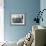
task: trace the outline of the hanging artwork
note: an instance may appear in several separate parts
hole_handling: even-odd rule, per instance
[[[12,14],[11,17],[11,24],[14,25],[24,25],[25,23],[25,18],[24,14]]]

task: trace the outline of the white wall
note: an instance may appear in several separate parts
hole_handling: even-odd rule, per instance
[[[4,5],[4,1],[2,0],[0,0],[0,42],[4,41],[4,7],[3,9]]]

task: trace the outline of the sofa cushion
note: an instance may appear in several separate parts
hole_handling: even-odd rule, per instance
[[[17,42],[17,46],[23,46],[25,37],[23,38],[22,38]]]

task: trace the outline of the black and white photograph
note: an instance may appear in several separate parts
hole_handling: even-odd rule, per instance
[[[24,25],[25,23],[25,18],[24,14],[12,14],[11,17],[11,24],[14,25]]]

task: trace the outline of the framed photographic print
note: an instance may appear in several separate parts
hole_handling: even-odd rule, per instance
[[[25,18],[24,14],[12,14],[11,17],[11,24],[14,25],[24,25],[25,23]]]

